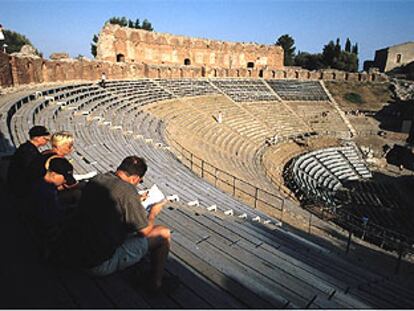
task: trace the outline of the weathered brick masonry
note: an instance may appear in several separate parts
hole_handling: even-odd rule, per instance
[[[11,56],[0,52],[0,86],[5,87],[16,86],[34,83],[61,82],[79,80],[98,81],[103,71],[109,79],[165,78],[244,77],[272,79],[295,79],[369,81],[382,81],[387,78],[379,74],[349,73],[333,70],[310,71],[294,67],[283,67],[283,51],[280,47],[252,44],[234,43],[169,35],[125,28],[108,24],[101,31],[98,46],[97,60],[80,59],[58,58],[65,53],[56,54],[49,60],[19,54]]]
[[[120,61],[158,65],[189,65],[209,67],[216,67],[225,69],[242,68],[272,69],[277,70],[283,69],[283,50],[280,46],[270,45],[262,45],[250,43],[237,43],[188,37],[128,28],[116,25],[106,24],[100,33],[97,48],[97,59],[109,61],[113,62]]]

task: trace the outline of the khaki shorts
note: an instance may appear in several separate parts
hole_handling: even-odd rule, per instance
[[[111,274],[117,271],[123,270],[130,266],[135,264],[141,260],[145,255],[148,251],[148,239],[144,237],[140,237],[136,236],[129,237],[121,246],[119,246],[116,250],[112,257],[101,264],[95,267],[88,269],[91,274],[98,276],[103,276]]]

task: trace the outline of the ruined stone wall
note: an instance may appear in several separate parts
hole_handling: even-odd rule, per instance
[[[388,52],[385,70],[383,71],[387,72],[395,68],[409,63],[413,61],[414,61],[414,42],[407,42],[409,43],[402,44],[388,48]]]
[[[4,87],[8,87],[13,85],[13,80],[11,71],[11,67],[9,61],[9,56],[6,54],[0,51],[0,86]]]
[[[33,83],[38,84],[52,82],[65,82],[77,80],[98,81],[104,71],[109,80],[116,80],[146,78],[163,78],[167,79],[182,78],[253,78],[278,79],[323,80],[371,81],[386,81],[387,77],[382,74],[374,73],[370,74],[364,73],[349,73],[333,70],[310,71],[294,67],[287,67],[282,70],[260,69],[228,69],[219,67],[199,66],[154,65],[131,63],[114,63],[103,61],[93,61],[85,59],[76,59],[48,60],[38,58],[11,56],[4,54],[0,54],[0,85],[4,87],[24,85]]]
[[[100,32],[97,47],[97,59],[114,62],[119,62],[144,63],[152,65],[189,65],[221,68],[222,69],[245,68],[261,69],[266,68],[271,68],[277,70],[283,69],[283,50],[281,47],[272,45],[263,45],[248,43],[237,43],[180,36],[163,33],[152,32],[107,24]]]

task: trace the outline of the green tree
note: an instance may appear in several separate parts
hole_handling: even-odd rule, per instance
[[[29,45],[34,46],[31,42],[26,36],[16,32],[9,30],[3,30],[4,38],[5,36],[4,44],[7,44],[7,52],[9,53],[20,52],[21,48],[25,45]],[[42,56],[42,55],[36,48],[35,50],[37,55]]]
[[[305,52],[298,52],[298,53],[295,57],[294,62],[295,66],[299,66],[306,69],[311,70],[316,70],[320,69],[325,68],[325,65],[323,61],[323,57],[321,53],[313,54],[312,54]]]
[[[359,64],[358,56],[354,53],[343,52],[344,62],[346,64],[344,69],[343,70],[350,72],[357,72],[358,70],[358,62]]]
[[[144,19],[142,23],[141,29],[149,31],[153,31],[154,29],[151,24],[147,19]]]
[[[356,42],[355,44],[352,48],[352,53],[355,53],[353,54],[358,55],[358,45]]]
[[[347,38],[345,46],[345,52],[349,52],[350,54],[351,50],[351,42],[349,38]]]
[[[334,43],[331,39],[328,44],[324,46],[322,54],[324,64],[328,67],[332,67],[333,63],[334,65],[334,61],[336,54],[336,48]]]
[[[91,53],[95,58],[97,54],[97,47],[98,39],[99,39],[97,35],[95,34],[94,34],[91,45]]]
[[[278,45],[282,47],[284,51],[284,65],[287,66],[291,66],[294,64],[295,48],[296,50],[295,45],[294,47],[295,42],[293,38],[287,34],[286,34],[279,37],[276,43],[276,45]]]
[[[134,24],[134,28],[139,29],[141,29],[140,22],[140,20],[138,19],[136,19]]]
[[[341,48],[340,39],[338,38],[336,39],[335,50],[335,57],[337,60],[340,56],[341,52]]]
[[[111,24],[119,25],[123,27],[129,26],[128,25],[128,21],[126,17],[113,17],[108,20],[108,22]]]

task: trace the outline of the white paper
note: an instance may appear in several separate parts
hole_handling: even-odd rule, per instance
[[[142,201],[142,205],[143,205],[145,209],[149,210],[152,206],[153,205],[160,202],[165,199],[165,196],[161,191],[155,183],[148,191],[148,194],[146,200]],[[140,191],[141,194],[147,191]]]
[[[97,175],[97,172],[95,171],[91,171],[91,172],[84,174],[74,174],[73,176],[77,181],[85,179],[90,179],[96,175]]]

